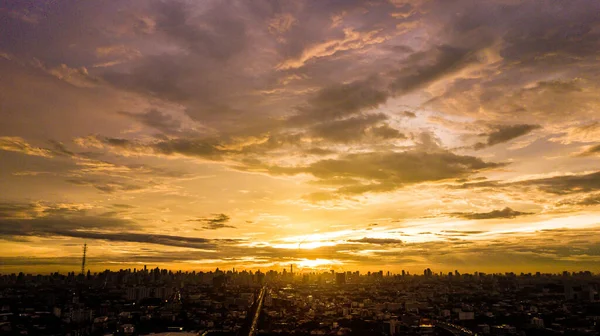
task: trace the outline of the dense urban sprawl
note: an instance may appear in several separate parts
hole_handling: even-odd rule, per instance
[[[145,268],[82,274],[54,274],[42,275],[21,274],[0,275],[0,333],[8,335],[133,335],[180,332],[197,335],[503,335],[600,335],[600,303],[598,292],[600,277],[588,272],[553,274],[492,274],[435,273],[428,269],[421,274],[378,272],[329,272],[295,273],[291,270],[262,272],[243,271],[179,272]]]

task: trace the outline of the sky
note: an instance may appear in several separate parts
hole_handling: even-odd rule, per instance
[[[280,270],[293,264],[296,270],[412,271],[522,272],[600,271],[600,6],[600,1],[434,0],[212,1],[0,0],[0,273],[79,271],[83,244],[88,243],[87,268],[93,270],[154,267],[200,271],[215,269]]]

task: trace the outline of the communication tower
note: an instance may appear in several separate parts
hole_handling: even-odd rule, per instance
[[[88,244],[84,243],[83,248],[82,262],[81,269],[81,274],[85,275],[85,269],[86,259],[87,245]]]

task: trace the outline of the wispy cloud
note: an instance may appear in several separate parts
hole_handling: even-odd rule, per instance
[[[494,210],[487,212],[479,212],[481,213],[473,212],[460,212],[452,213],[451,215],[456,217],[473,220],[494,219],[511,219],[519,216],[530,215],[533,213],[522,212],[514,210],[508,207],[501,210]]]
[[[42,148],[33,146],[20,137],[0,137],[0,150],[15,152],[33,156],[38,156],[47,158],[51,158],[53,156],[50,150]]]
[[[487,138],[486,143],[478,143],[475,145],[475,149],[479,149],[483,148],[487,146],[493,146],[502,143],[507,142],[518,137],[525,135],[536,129],[541,127],[538,125],[516,124],[518,125],[501,125],[496,127],[495,130],[488,134],[484,134]]]
[[[53,205],[4,203],[0,205],[0,237],[9,240],[21,237],[50,237],[54,236],[87,239],[93,239],[120,242],[143,243],[201,249],[214,249],[228,243],[235,243],[235,239],[216,239],[158,234],[147,232],[143,233],[137,232],[141,228],[139,224],[132,220],[123,218],[114,212],[96,213],[92,212],[85,207],[75,207],[64,205]]]
[[[236,227],[226,224],[230,221],[230,217],[225,214],[222,213],[218,214],[214,214],[210,217],[205,217],[194,219],[188,220],[191,221],[203,223],[202,228],[208,230],[215,230],[223,228],[234,228]]]

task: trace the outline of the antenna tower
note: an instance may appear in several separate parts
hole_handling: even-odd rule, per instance
[[[84,243],[83,248],[82,264],[81,267],[81,274],[85,275],[85,268],[86,260],[87,244]]]

